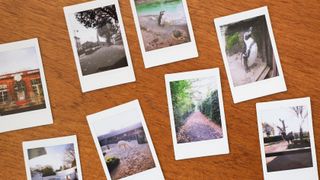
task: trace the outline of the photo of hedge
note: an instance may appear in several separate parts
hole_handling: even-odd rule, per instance
[[[214,77],[206,77],[204,78],[200,78],[183,80],[175,81],[170,82],[170,86],[174,119],[176,133],[177,143],[183,143],[215,139],[222,138],[221,120],[217,86]]]

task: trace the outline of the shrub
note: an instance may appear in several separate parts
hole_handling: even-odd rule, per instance
[[[216,89],[215,91],[211,92],[207,98],[201,102],[199,108],[202,113],[214,122],[218,124],[219,125],[221,125],[221,119],[219,103],[218,92]]]
[[[120,163],[120,159],[115,157],[106,157],[106,163],[109,171],[111,171],[115,169],[119,164]]]
[[[43,177],[49,176],[56,175],[55,171],[54,170],[51,166],[47,166],[41,170],[41,174],[42,172]]]
[[[236,32],[236,33],[229,35],[226,37],[226,44],[227,42],[226,46],[227,50],[228,51],[232,49],[234,45],[238,44],[240,40],[239,33],[240,32]]]

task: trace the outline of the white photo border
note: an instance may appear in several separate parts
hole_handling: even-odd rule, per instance
[[[55,146],[59,145],[70,144],[72,143],[74,146],[76,163],[77,169],[78,179],[81,180],[82,180],[82,175],[80,159],[79,155],[79,151],[77,141],[77,136],[75,135],[70,135],[72,136],[67,136],[54,138],[37,140],[31,141],[26,141],[22,143],[23,149],[24,159],[25,163],[26,175],[28,180],[32,180],[31,174],[30,171],[30,167],[28,155],[28,149],[43,147]]]
[[[86,92],[108,87],[114,86],[136,81],[134,72],[131,58],[127,40],[122,18],[119,5],[118,0],[105,0],[103,1],[93,1],[75,5],[64,7],[64,12],[67,25],[68,29],[69,36],[71,43],[78,74],[81,86],[82,92]],[[72,27],[71,23],[74,19],[71,18],[74,13],[78,12],[92,9],[106,6],[110,5],[115,5],[120,27],[121,35],[122,39],[128,66],[120,68],[92,74],[83,76],[81,69],[80,60],[78,54],[74,37],[73,27]]]
[[[309,96],[305,98],[301,98],[285,100],[266,102],[256,104],[257,118],[259,138],[261,154],[262,163],[264,178],[265,180],[282,179],[301,179],[318,180],[318,173],[316,155],[316,149],[314,140],[314,136],[312,118],[311,101]],[[263,132],[261,124],[262,122],[261,112],[265,110],[269,110],[274,109],[278,107],[282,107],[299,106],[303,105],[307,107],[309,115],[308,117],[309,131],[313,166],[311,167],[296,169],[284,170],[272,172],[267,172],[267,167],[264,146]]]
[[[278,52],[274,36],[270,18],[267,6],[242,12],[227,16],[214,19],[214,22],[217,35],[225,67],[229,83],[231,90],[234,103],[237,103],[248,100],[281,92],[288,91],[286,86]],[[225,43],[222,36],[220,28],[221,26],[260,16],[265,16],[266,21],[270,39],[276,64],[279,74],[278,76],[272,78],[250,83],[248,84],[235,87],[232,78],[230,68],[229,66],[225,49]]]
[[[167,94],[168,106],[171,127],[174,150],[175,159],[178,160],[192,158],[207,156],[226,154],[230,153],[229,152],[229,148],[228,141],[226,124],[222,93],[220,77],[219,70],[218,68],[212,68],[214,69],[209,69],[192,71],[179,73],[170,74],[166,74],[165,76],[166,90]],[[173,110],[170,86],[170,82],[188,79],[200,78],[202,77],[214,77],[216,81],[218,93],[221,120],[221,124],[223,133],[223,137],[219,139],[215,139],[196,142],[178,144],[177,142]]]
[[[137,12],[134,0],[130,0],[132,10],[136,29],[138,36],[140,47],[144,62],[145,68],[148,68],[162,65],[175,62],[189,59],[199,57],[198,52],[196,44],[193,30],[186,0],[182,0],[185,15],[189,32],[190,38],[190,42],[163,48],[149,51],[146,51],[144,44]]]
[[[42,61],[38,40],[36,37],[32,39],[25,40],[2,44],[0,46],[0,52],[15,50],[31,47],[35,49],[37,59],[38,67],[40,74],[43,91],[46,108],[42,109],[34,110],[18,113],[2,116],[0,116],[0,133],[21,129],[51,124],[53,123],[53,119],[51,109],[49,97],[46,82]]]
[[[156,167],[128,176],[120,179],[132,180],[149,179],[164,179],[164,178],[156,152],[146,123],[138,100],[135,100],[130,102],[93,114],[87,116],[87,119],[93,139],[103,168],[106,176],[108,179],[112,179],[104,159],[98,139],[95,132],[94,125],[95,121],[106,121],[106,123],[112,123],[105,120],[108,117],[117,115],[121,113],[124,113],[128,111],[133,110],[137,111],[140,117],[143,128],[148,142],[148,144]]]

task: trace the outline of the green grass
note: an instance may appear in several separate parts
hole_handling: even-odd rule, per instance
[[[240,40],[239,33],[237,32],[233,34],[227,36],[226,40],[227,42],[226,46],[227,50],[229,50],[235,45],[238,43],[239,43]]]

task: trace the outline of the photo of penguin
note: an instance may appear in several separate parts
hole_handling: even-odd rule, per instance
[[[273,49],[270,38],[266,21],[265,15],[259,16],[228,24],[220,27],[221,33],[223,37],[225,46],[225,50],[228,64],[230,69],[232,80],[235,87],[270,78],[275,77],[279,75],[274,56]]]

